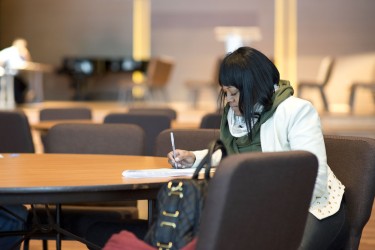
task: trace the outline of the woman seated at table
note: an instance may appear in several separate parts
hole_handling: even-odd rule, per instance
[[[224,143],[229,154],[260,151],[265,152],[299,150],[306,150],[316,155],[319,162],[318,174],[314,189],[307,222],[300,249],[341,249],[347,239],[348,229],[345,202],[343,198],[345,188],[335,176],[327,164],[325,146],[319,117],[317,112],[310,102],[292,96],[294,92],[288,81],[280,80],[279,72],[275,66],[264,54],[250,47],[242,47],[224,57],[220,67],[219,78],[221,89],[221,97],[224,112],[222,118],[220,129],[220,138]],[[197,166],[206,154],[207,150],[193,152],[184,150],[176,150],[176,158],[173,157],[173,151],[168,154],[169,163],[179,168],[187,168]],[[213,155],[213,160],[217,162],[221,159],[220,151]]]

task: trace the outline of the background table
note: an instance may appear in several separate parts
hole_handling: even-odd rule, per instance
[[[19,71],[27,72],[29,74],[28,76],[29,84],[28,88],[34,91],[35,96],[32,101],[36,102],[40,102],[44,100],[43,85],[43,74],[47,73],[51,73],[55,70],[51,65],[33,62],[25,62],[25,64],[19,67],[7,69],[3,77],[0,77],[0,83],[1,87],[0,92],[0,107],[5,108],[14,108],[16,104],[14,98],[14,75]]]

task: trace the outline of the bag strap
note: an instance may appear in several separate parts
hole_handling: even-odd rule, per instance
[[[212,161],[212,156],[215,151],[220,150],[222,151],[222,159],[227,156],[227,151],[225,146],[221,140],[217,139],[209,143],[208,148],[208,152],[207,154],[200,163],[197,167],[192,177],[192,179],[198,179],[199,175],[200,172],[202,168],[205,168],[205,173],[204,178],[207,180],[211,179],[210,178],[210,173]]]

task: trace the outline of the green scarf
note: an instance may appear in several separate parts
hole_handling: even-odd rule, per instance
[[[249,136],[247,135],[237,138],[232,136],[229,129],[229,125],[227,119],[228,112],[230,107],[228,103],[225,107],[221,122],[220,137],[227,149],[228,154],[233,154],[245,152],[258,151],[262,151],[260,137],[260,131],[261,125],[267,121],[273,115],[280,103],[281,103],[289,97],[293,95],[294,91],[289,82],[290,81],[280,80],[278,90],[273,94],[272,99],[273,104],[270,110],[262,112],[260,118],[252,128],[252,140],[249,140]]]

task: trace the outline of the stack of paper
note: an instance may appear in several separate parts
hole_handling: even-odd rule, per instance
[[[163,169],[154,169],[134,170],[127,170],[123,171],[122,176],[129,178],[142,178],[171,177],[188,176],[192,176],[196,169],[195,168],[179,169],[165,168],[161,168]],[[204,168],[201,172],[203,171],[204,173]],[[214,171],[213,169],[210,171]]]

